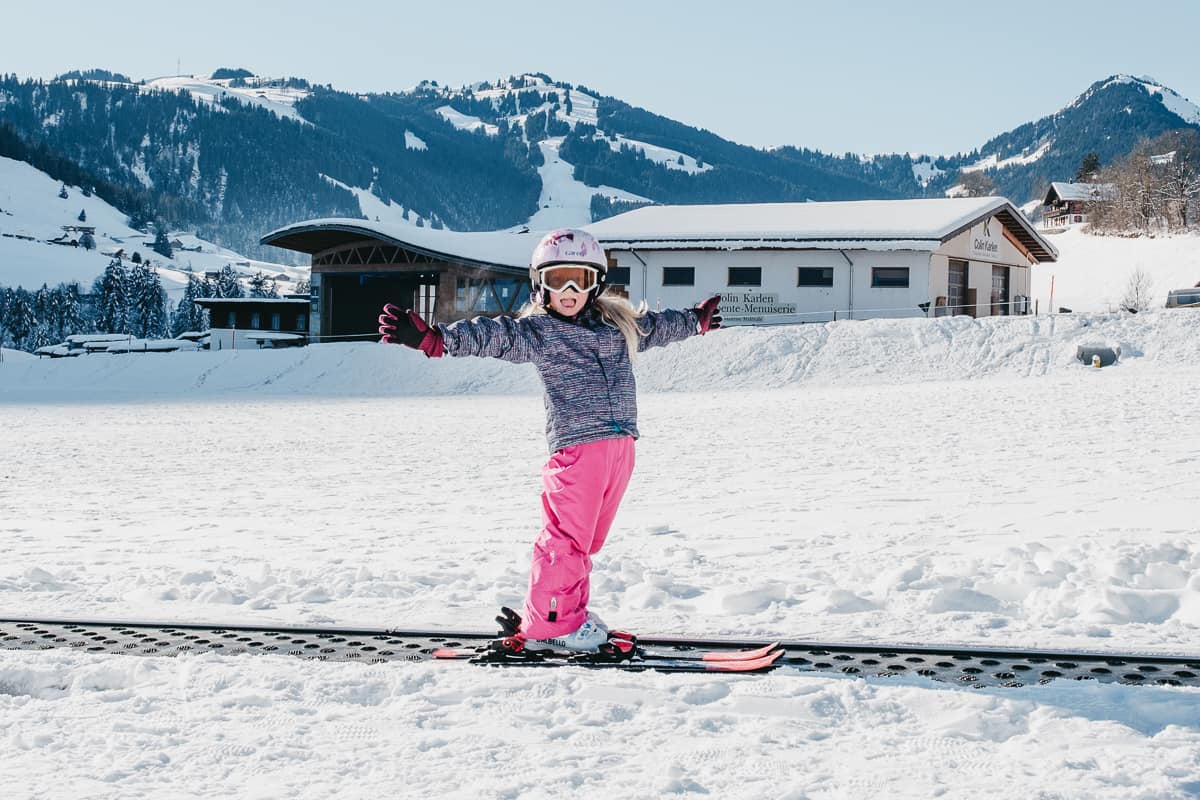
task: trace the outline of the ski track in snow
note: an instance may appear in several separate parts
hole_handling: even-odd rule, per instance
[[[653,633],[1195,652],[1200,618],[1199,481],[1200,314],[1161,311],[1137,316],[1082,315],[999,320],[889,320],[722,331],[642,356],[638,467],[608,544],[595,559],[593,607],[613,624]],[[1059,682],[1019,689],[960,690],[919,679],[671,675],[476,668],[460,664],[330,664],[274,656],[150,658],[0,651],[0,781],[7,797],[295,797],[429,795],[503,799],[617,792],[626,797],[987,797],[1189,798],[1200,792],[1200,690]],[[256,351],[1,361],[0,607],[5,614],[486,629],[498,605],[520,603],[538,520],[543,412],[536,378],[529,368],[469,359],[432,361],[398,348],[359,344]],[[1100,371],[1072,361],[1077,343],[1121,344],[1121,364]]]

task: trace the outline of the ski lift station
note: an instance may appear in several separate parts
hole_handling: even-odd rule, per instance
[[[888,317],[967,315],[975,317],[1030,313],[1031,268],[1057,259],[1058,252],[1005,197],[985,197],[833,202],[668,206],[647,206],[585,226],[606,247],[609,263],[608,282],[636,303],[645,300],[650,307],[685,307],[718,292],[727,323],[761,325]],[[375,338],[376,318],[384,302],[415,308],[431,322],[449,322],[466,317],[516,313],[529,298],[528,261],[540,231],[460,232],[354,219],[318,219],[293,224],[264,235],[261,242],[312,256],[309,332],[312,339]]]

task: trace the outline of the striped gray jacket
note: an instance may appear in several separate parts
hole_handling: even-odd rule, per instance
[[[574,321],[565,321],[546,314],[517,319],[511,317],[479,318],[438,325],[444,337],[446,355],[492,357],[515,363],[533,363],[545,388],[546,432],[550,453],[569,446],[628,435],[638,438],[636,386],[625,339],[618,329],[604,322],[594,308],[587,308]],[[697,314],[692,309],[649,312],[638,322],[647,335],[639,339],[639,350],[663,346],[697,333]]]

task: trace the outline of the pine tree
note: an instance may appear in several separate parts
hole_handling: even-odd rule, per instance
[[[81,209],[77,218],[78,222],[86,222],[87,218],[85,209]]]
[[[276,284],[274,280],[261,271],[259,271],[249,280],[251,297],[277,298],[279,296]]]
[[[94,236],[89,232],[84,232],[80,237],[79,242],[79,246],[89,251],[96,248],[96,242]]]
[[[1094,152],[1089,152],[1083,157],[1074,177],[1074,182],[1083,182],[1085,183],[1094,181],[1096,176],[1100,169],[1100,163],[1098,155]]]
[[[213,296],[219,298],[240,298],[245,296],[245,292],[233,268],[230,264],[226,264],[222,269],[215,283]]]
[[[207,296],[205,283],[193,275],[188,275],[188,285],[184,289],[183,295],[171,316],[171,334],[176,337],[186,332],[200,332],[208,328],[205,310],[195,303],[196,299]]]
[[[135,266],[129,272],[129,311],[130,331],[140,338],[157,338],[165,335],[167,328],[166,305],[167,299],[157,272],[145,264]]]
[[[173,249],[168,239],[165,228],[158,226],[152,249],[156,252],[169,259],[173,258]]]
[[[117,257],[110,261],[103,275],[96,280],[95,292],[98,296],[96,321],[97,331],[104,333],[130,333],[128,313],[129,301],[129,281],[127,271],[122,261]]]
[[[13,294],[12,300],[9,306],[7,325],[13,343],[19,349],[28,349],[28,340],[36,328],[37,320],[34,313],[30,295],[26,290],[18,287]]]

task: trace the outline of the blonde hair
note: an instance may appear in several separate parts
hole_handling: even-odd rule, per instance
[[[593,304],[600,314],[603,322],[618,329],[624,336],[631,361],[636,360],[639,349],[639,339],[649,334],[640,327],[639,321],[647,312],[648,306],[643,300],[636,308],[623,295],[611,294],[607,291],[594,299]],[[518,318],[547,314],[546,308],[542,305],[531,301],[521,309]]]

